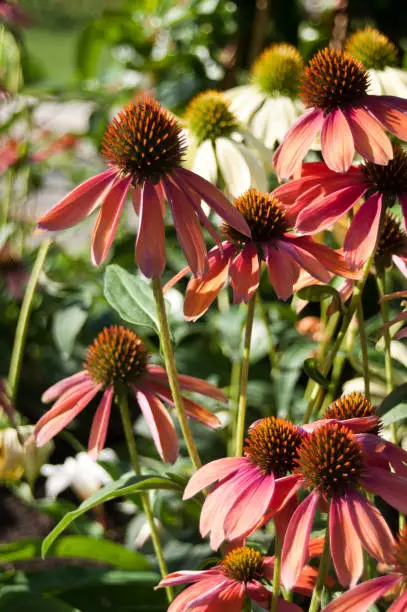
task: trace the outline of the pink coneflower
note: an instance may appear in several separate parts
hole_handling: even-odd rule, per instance
[[[362,64],[348,53],[330,48],[325,48],[317,53],[304,70],[300,85],[302,101],[309,110],[298,119],[288,132],[274,155],[274,162],[278,176],[284,179],[291,177],[296,172],[318,133],[321,131],[322,154],[328,167],[335,172],[346,172],[351,164],[356,150],[362,157],[377,164],[386,165],[393,156],[392,145],[385,132],[385,128],[402,140],[407,140],[407,100],[393,96],[376,96],[367,94],[369,76]]]
[[[372,556],[381,562],[385,562],[385,552],[393,541],[392,535],[382,515],[363,495],[364,490],[378,495],[401,512],[407,511],[407,479],[393,473],[386,467],[371,460],[372,451],[364,449],[365,434],[356,435],[339,423],[327,423],[316,428],[314,432],[304,439],[299,450],[296,471],[298,480],[296,484],[308,490],[309,494],[293,513],[285,535],[282,553],[282,582],[288,588],[294,585],[307,557],[308,544],[316,510],[320,507],[329,514],[329,538],[331,555],[339,581],[344,586],[355,586],[363,570],[363,548]],[[378,437],[372,435],[369,441],[379,442]]]
[[[28,15],[22,10],[16,2],[11,2],[7,0],[0,0],[0,20],[3,20],[24,27],[28,25],[29,21]]]
[[[264,609],[270,610],[272,594],[264,585],[262,581],[272,582],[273,576],[274,558],[263,556],[257,551],[247,546],[236,548],[230,552],[215,566],[208,570],[198,571],[181,571],[170,574],[161,581],[157,588],[192,583],[193,585],[184,590],[172,603],[168,608],[168,612],[184,612],[191,609],[201,612],[241,612],[246,601],[251,599]],[[293,589],[302,594],[311,595],[316,575],[314,568],[308,567]],[[300,612],[301,608],[279,598],[277,612]]]
[[[307,234],[316,233],[331,226],[350,210],[365,196],[366,200],[356,213],[347,232],[344,244],[344,256],[353,268],[361,267],[369,257],[375,245],[380,226],[383,210],[395,204],[398,199],[401,203],[405,220],[407,219],[407,155],[400,146],[394,146],[394,158],[385,167],[368,162],[352,168],[345,174],[341,175],[333,172],[323,163],[304,164],[301,178],[277,188],[276,195],[288,204],[294,203],[289,208],[291,217],[296,218],[295,227],[299,232]]]
[[[216,550],[224,540],[233,541],[254,531],[267,513],[280,511],[301,485],[297,483],[298,477],[291,474],[304,431],[281,418],[267,417],[255,422],[249,429],[244,449],[244,457],[224,458],[213,461],[199,469],[191,478],[184,492],[184,499],[188,499],[215,482],[219,485],[205,498],[200,519],[200,531],[203,538],[210,533],[210,546]]]
[[[174,406],[166,371],[158,365],[148,364],[148,354],[142,341],[132,331],[121,326],[112,326],[103,330],[89,347],[85,358],[83,370],[53,385],[43,395],[44,403],[57,400],[51,409],[42,416],[35,427],[35,435],[38,446],[42,446],[71,422],[99,393],[103,394],[95,414],[89,438],[89,454],[96,459],[105,443],[112,404],[116,385],[125,385],[129,392],[134,396],[149,427],[158,452],[164,461],[174,462],[178,454],[178,439],[173,423],[162,401]],[[179,375],[179,381],[182,388],[210,397],[220,402],[227,402],[225,394],[209,383],[193,377]],[[220,427],[220,423],[216,416],[190,399],[183,398],[186,413],[190,417],[212,428]]]
[[[302,268],[308,271],[314,278],[326,283],[336,274],[347,276],[352,274],[341,255],[305,236],[297,236],[289,232],[288,210],[274,195],[250,189],[234,201],[235,207],[243,216],[251,230],[252,238],[247,237],[228,225],[223,225],[223,232],[226,238],[221,247],[217,246],[212,249],[209,255],[209,271],[200,279],[191,279],[187,288],[184,306],[184,312],[187,320],[196,320],[207,310],[226,281],[229,273],[234,296],[234,303],[248,302],[258,288],[262,263],[266,263],[270,281],[278,297],[285,300],[292,295],[294,286]],[[169,284],[173,284],[187,272],[188,267],[177,275]]]
[[[407,527],[398,536],[397,542],[394,542],[391,552],[386,553],[386,563],[388,574],[363,583],[346,592],[328,605],[323,612],[367,612],[374,603],[383,596],[388,595],[393,602],[388,609],[388,612],[405,612],[407,609]]]
[[[80,222],[97,208],[102,206],[92,236],[91,255],[93,264],[99,265],[106,259],[115,235],[123,207],[130,191],[135,212],[139,217],[139,226],[136,244],[136,259],[143,273],[150,278],[160,276],[165,268],[165,246],[164,231],[165,201],[168,201],[180,243],[191,269],[196,276],[202,276],[207,267],[206,247],[199,220],[215,238],[216,234],[201,207],[201,200],[205,201],[216,213],[245,235],[250,233],[246,223],[238,212],[218,189],[206,180],[181,166],[185,148],[180,128],[172,115],[155,101],[147,98],[131,104],[121,111],[108,127],[103,140],[102,154],[108,161],[110,168],[79,185],[38,222],[39,228],[52,231],[69,228]]]

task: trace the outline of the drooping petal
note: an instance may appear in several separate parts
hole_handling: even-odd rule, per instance
[[[179,374],[178,379],[181,388],[210,397],[220,402],[225,403],[228,401],[227,395],[220,389],[207,381],[191,376]],[[160,365],[150,364],[147,367],[147,378],[149,378],[167,386],[169,386],[168,377],[167,373]]]
[[[183,397],[183,403],[186,414],[191,418],[211,428],[216,429],[222,425],[217,416],[207,409],[187,398]],[[158,383],[151,381],[145,382],[145,385],[148,389],[157,394],[160,398],[168,403],[172,406],[176,406],[170,389]]]
[[[217,214],[238,231],[250,237],[251,233],[247,224],[243,217],[238,211],[220,191],[213,185],[201,177],[184,168],[179,168],[172,174],[181,182],[181,186],[184,190],[189,187],[201,197]]]
[[[386,165],[393,157],[393,150],[391,142],[385,133],[381,125],[368,111],[361,107],[350,106],[346,109],[345,113],[352,132],[355,148],[358,153],[367,160],[380,165]]]
[[[180,593],[172,602],[168,608],[168,612],[184,612],[190,608],[190,604],[201,594],[209,591],[209,589],[217,585],[221,579],[219,576],[200,581],[197,583],[193,584]],[[165,585],[164,583],[160,583],[160,587]]]
[[[84,381],[90,377],[86,371],[81,371],[73,375],[63,379],[50,387],[45,391],[41,398],[42,402],[47,403],[53,401],[61,395],[66,391],[76,386],[80,383]]]
[[[205,139],[198,147],[195,154],[192,172],[197,173],[204,178],[212,183],[216,183],[217,171],[217,167],[215,154],[212,143],[209,139]]]
[[[105,390],[101,401],[96,411],[93,421],[88,444],[88,452],[92,459],[96,460],[103,449],[105,444],[110,416],[114,390],[112,385]]]
[[[407,257],[401,257],[393,254],[392,258],[393,262],[397,267],[406,279],[407,277]]]
[[[249,302],[257,290],[260,278],[259,268],[260,268],[258,255],[255,247],[253,243],[249,243],[232,261],[230,267],[231,284],[234,296],[233,303]]]
[[[363,583],[351,589],[330,603],[324,608],[324,612],[367,612],[370,606],[383,596],[395,586],[399,580],[399,577],[392,575],[385,575]]]
[[[274,154],[273,161],[277,174],[280,179],[288,179],[295,173],[312,144],[318,132],[322,127],[324,121],[323,112],[317,109],[310,109],[299,118],[286,134],[284,139]]]
[[[159,399],[152,393],[144,389],[134,388],[137,401],[150,429],[156,447],[160,456],[166,462],[174,463],[178,455],[178,441],[177,434],[171,419],[166,409]]]
[[[204,314],[217,296],[227,278],[230,257],[233,255],[234,248],[231,244],[229,248],[225,249],[222,254],[218,248],[208,259],[209,263],[209,269],[202,279],[191,279],[187,286],[184,304],[184,314],[187,321],[195,321]]]
[[[285,251],[303,268],[320,281],[326,283],[330,281],[331,276],[324,265],[323,261],[316,257],[306,248],[304,248],[305,245],[297,241],[294,236],[291,240],[286,233],[284,240],[279,240],[280,249]]]
[[[374,115],[387,130],[401,140],[406,141],[407,139],[407,109],[403,111],[393,107],[392,105],[382,101],[380,95],[375,100],[371,100],[372,96],[368,96],[367,102],[365,104]]]
[[[320,264],[330,272],[351,279],[360,279],[360,271],[351,271],[340,250],[335,250],[331,249],[325,245],[317,242],[311,236],[296,236],[290,235],[290,242],[300,247],[305,251],[312,255]]]
[[[332,558],[339,581],[344,586],[353,586],[358,582],[363,570],[363,549],[353,522],[353,518],[350,513],[347,500],[344,498],[333,498],[330,505],[329,520],[329,538]]]
[[[382,208],[382,197],[379,193],[375,193],[367,199],[359,209],[354,217],[346,235],[344,243],[344,256],[350,267],[355,270],[360,268],[364,265],[371,255],[375,247],[379,230]]]
[[[183,497],[184,500],[189,499],[205,488],[214,483],[223,479],[232,474],[241,468],[247,466],[249,462],[245,457],[229,457],[213,461],[203,466],[193,474],[185,489]]]
[[[109,170],[90,178],[73,190],[66,196],[54,207],[47,213],[40,218],[38,222],[38,228],[50,231],[65,229],[72,227],[87,217],[98,206],[102,203],[109,192],[118,174],[117,170],[109,169]]]
[[[363,480],[363,486],[368,490],[383,498],[387,503],[395,508],[402,513],[407,514],[407,478],[403,478],[389,471],[374,466],[372,469],[366,470]]]
[[[89,376],[82,382],[80,382],[64,391],[53,405],[40,419],[37,424],[42,426],[63,412],[73,407],[77,401],[96,386],[92,378]]]
[[[235,145],[231,139],[221,137],[216,140],[216,149],[217,157],[220,169],[227,188],[233,197],[237,197],[251,187],[251,176],[250,171],[245,159],[239,150]]]
[[[407,608],[407,592],[405,592],[400,596],[398,597],[396,601],[392,604],[388,610],[388,612],[406,612]]]
[[[258,155],[246,146],[246,145],[236,142],[235,145],[244,159],[249,169],[250,175],[250,186],[264,192],[268,190],[268,179],[265,167],[265,162],[260,157],[260,151]]]
[[[274,491],[274,477],[272,473],[270,475],[264,476],[254,485],[236,501],[233,508],[228,514],[226,519],[224,528],[227,539],[232,540],[237,538],[244,534],[248,534],[257,524],[266,512],[271,502]]]
[[[34,430],[34,434],[37,446],[43,446],[63,429],[86,407],[99,391],[99,386],[95,386],[78,400],[73,406],[56,415],[51,417],[52,409],[49,411],[48,418],[44,419],[47,415],[44,415],[37,424]]]
[[[303,209],[298,215],[295,226],[297,231],[304,233],[315,233],[332,226],[338,220],[350,210],[360,199],[367,189],[364,185],[353,185],[335,191]]]
[[[348,506],[353,525],[364,547],[371,556],[381,562],[385,563],[388,557],[388,552],[392,547],[394,543],[394,539],[390,530],[387,524],[379,510],[369,502],[366,498],[355,492],[349,497]]]
[[[203,235],[198,216],[194,208],[182,190],[176,185],[169,180],[163,180],[164,185],[167,198],[172,214],[177,235],[179,242],[194,276],[201,278],[207,270],[208,265],[205,241]]]
[[[281,578],[282,582],[286,588],[291,589],[297,581],[306,562],[308,554],[308,545],[312,527],[319,500],[319,496],[316,492],[308,496],[299,506],[292,517],[285,536],[282,552]]]
[[[174,586],[198,582],[207,578],[214,577],[219,575],[219,570],[214,568],[209,570],[184,570],[171,573],[164,577],[156,588],[159,588],[167,586]]]
[[[299,276],[300,268],[291,255],[281,249],[279,243],[274,246],[265,247],[265,253],[269,279],[279,299],[286,300],[293,294],[293,287]]]
[[[347,171],[351,165],[354,154],[354,144],[351,130],[347,121],[341,109],[337,108],[329,113],[325,118],[322,128],[321,135],[321,145],[323,158],[329,168],[333,171],[343,173]]]
[[[165,257],[165,236],[164,221],[160,194],[157,189],[149,180],[143,184],[140,206],[139,226],[136,243],[136,260],[143,274],[149,278],[154,277],[160,277],[165,269],[166,258]]]

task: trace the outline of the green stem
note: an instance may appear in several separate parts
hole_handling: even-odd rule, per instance
[[[370,378],[369,367],[368,350],[363,307],[362,301],[359,301],[357,308],[357,314],[359,326],[360,343],[361,347],[363,368],[364,388],[365,387],[364,391],[366,398],[370,401],[371,397],[370,392]]]
[[[241,359],[234,359],[232,362],[229,394],[231,405],[231,417],[232,415],[231,425],[229,429],[228,442],[227,441],[228,456],[233,456],[235,445],[237,419],[239,400],[239,389],[241,374]]]
[[[272,597],[271,601],[270,612],[277,612],[278,608],[280,588],[281,561],[282,544],[280,539],[277,533],[275,535],[275,558],[273,575],[272,592]]]
[[[131,418],[129,410],[126,389],[119,388],[117,392],[116,401],[119,407],[124,431],[133,469],[137,475],[141,475],[141,469],[136,444],[134,436]],[[156,525],[155,524],[150,502],[149,495],[147,492],[141,492],[140,497],[145,514],[150,528],[152,541],[157,558],[160,571],[162,577],[166,576],[168,572]],[[171,587],[166,587],[166,592],[169,603],[171,603],[173,596],[173,591]]]
[[[328,527],[329,523],[329,519],[328,521],[326,529],[324,547],[320,562],[318,574],[315,586],[313,592],[311,601],[309,609],[309,612],[318,612],[323,591],[328,573],[330,561],[329,531]]]
[[[39,277],[41,272],[51,243],[51,239],[45,239],[41,244],[37,254],[25,292],[17,324],[11,358],[8,379],[8,388],[11,401],[15,402],[17,392],[21,369],[26,336],[35,293]]]
[[[236,443],[235,456],[241,456],[243,452],[243,448],[245,431],[246,412],[247,404],[247,391],[250,357],[250,350],[256,299],[256,295],[255,293],[248,304],[245,332],[241,373],[239,404],[237,417],[236,436]]]
[[[199,469],[202,464],[195,444],[193,439],[188,420],[184,407],[174,356],[163,294],[163,289],[160,277],[153,277],[151,281],[152,288],[154,295],[160,331],[160,339],[170,386],[178,418],[191,461],[195,470]]]
[[[363,274],[361,279],[355,286],[351,300],[346,312],[343,318],[341,326],[334,342],[321,367],[322,374],[326,376],[329,372],[346,335],[349,326],[360,302],[367,279],[375,257],[376,245],[363,270]],[[314,411],[317,412],[321,407],[325,394],[325,390],[317,385],[311,395],[310,401],[306,412],[311,416]]]

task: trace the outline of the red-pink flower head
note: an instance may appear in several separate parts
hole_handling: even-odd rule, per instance
[[[300,85],[301,99],[309,110],[301,116],[288,132],[275,154],[274,161],[279,178],[288,178],[298,171],[302,160],[320,130],[322,153],[325,161],[329,168],[336,172],[347,172],[352,162],[355,150],[368,160],[385,166],[393,156],[392,144],[385,133],[385,129],[404,140],[407,136],[407,100],[392,96],[375,96],[367,94],[369,79],[368,74],[362,63],[347,52],[326,48],[317,53],[311,60],[303,72]]]
[[[289,211],[273,193],[264,193],[255,189],[249,189],[234,201],[234,207],[246,221],[251,233],[250,238],[229,224],[224,224],[222,230],[225,240],[221,247],[214,247],[209,254],[209,270],[201,279],[192,279],[188,285],[184,305],[184,312],[187,320],[196,320],[207,310],[230,275],[234,298],[234,303],[249,302],[259,286],[261,267],[264,263],[267,267],[269,279],[278,297],[285,300],[291,296],[302,267],[315,278],[325,283],[330,281],[335,273],[345,276],[352,274],[341,255],[305,236],[298,236],[288,231],[290,226]],[[188,268],[184,268],[167,286],[171,286],[180,278],[188,272]]]
[[[407,608],[407,528],[404,528],[398,536],[397,541],[394,541],[393,546],[386,551],[387,559],[386,564],[381,564],[381,571],[388,571],[388,575],[378,577],[358,585],[333,601],[323,610],[326,612],[367,612],[374,603],[382,597],[385,597],[393,602],[388,608],[388,612],[404,612]]]
[[[200,519],[200,531],[203,538],[210,534],[210,543],[212,548],[216,550],[224,540],[234,541],[256,530],[262,523],[266,515],[280,511],[294,495],[297,489],[297,477],[290,475],[293,469],[302,437],[306,432],[281,418],[267,417],[257,421],[249,428],[244,448],[244,457],[218,459],[200,468],[191,478],[184,492],[184,499],[188,499],[201,490],[218,481],[218,486],[206,497]]]
[[[407,480],[396,471],[392,473],[385,461],[373,460],[374,448],[379,456],[384,448],[379,437],[372,434],[355,434],[344,424],[350,421],[344,421],[343,425],[339,422],[327,422],[316,427],[312,433],[304,438],[298,453],[296,472],[300,483],[309,493],[291,517],[286,533],[282,554],[282,580],[287,588],[294,584],[306,560],[308,544],[316,511],[321,506],[329,514],[329,538],[331,554],[338,578],[343,586],[354,586],[359,579],[363,569],[363,548],[378,561],[385,562],[386,552],[393,541],[391,532],[380,512],[364,495],[365,491],[377,494],[392,506],[405,513],[407,507]]]
[[[139,407],[150,429],[154,442],[163,461],[175,462],[178,454],[178,438],[172,421],[162,402],[174,405],[165,369],[148,363],[149,356],[141,339],[132,331],[121,326],[111,326],[102,330],[87,350],[83,370],[55,384],[44,393],[43,402],[56,401],[53,407],[41,417],[35,428],[35,435],[38,446],[42,446],[65,427],[101,392],[102,397],[95,414],[89,439],[89,452],[95,459],[104,447],[114,395],[119,386],[124,387],[137,401]],[[192,377],[180,375],[179,380],[181,388],[197,392],[210,397],[222,403],[226,401],[224,393],[209,383]],[[190,399],[184,398],[185,409],[188,416],[213,428],[219,427],[220,423],[216,416]]]
[[[207,570],[195,571],[180,571],[170,574],[164,578],[156,588],[194,583],[178,595],[168,608],[168,612],[184,612],[185,610],[196,609],[200,612],[216,612],[220,611],[235,612],[241,611],[248,600],[253,601],[263,609],[270,610],[272,592],[264,586],[264,582],[270,583],[273,577],[274,558],[265,556],[254,549],[246,546],[241,546],[232,550],[216,565]],[[308,566],[293,589],[304,595],[310,596],[315,582],[316,572],[314,568]],[[300,608],[296,605],[279,599],[278,610],[286,612],[300,612]]]
[[[356,419],[360,420],[361,426],[363,428],[363,422],[367,423],[363,431],[368,431],[373,434],[378,434],[382,428],[381,420],[377,415],[376,407],[370,401],[366,396],[358,392],[353,392],[339,398],[331,403],[324,413],[322,419],[332,419],[343,422],[343,425],[348,425],[348,421],[354,423]],[[357,431],[362,432],[361,428]],[[356,433],[354,429],[352,430]]]
[[[92,237],[92,261],[97,266],[106,259],[115,235],[123,207],[130,191],[134,208],[139,218],[139,225],[136,246],[136,259],[143,273],[149,277],[160,276],[165,268],[165,232],[164,223],[166,200],[169,205],[179,240],[192,271],[197,277],[202,276],[207,267],[206,247],[200,223],[218,240],[216,233],[202,210],[201,201],[205,201],[214,211],[244,234],[250,232],[244,220],[220,191],[213,185],[201,177],[181,167],[186,147],[181,128],[174,117],[155,100],[144,98],[129,105],[115,117],[105,132],[101,152],[109,164],[109,169],[87,180],[71,192],[37,223],[40,228],[52,231],[72,227],[101,206]]]

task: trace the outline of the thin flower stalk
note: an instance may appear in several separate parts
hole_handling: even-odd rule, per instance
[[[33,301],[39,278],[45,262],[48,251],[52,242],[49,238],[42,242],[37,254],[31,274],[27,284],[17,324],[11,358],[8,379],[8,387],[10,400],[14,403],[17,393],[27,332]]]
[[[370,400],[370,376],[369,369],[368,350],[364,316],[363,307],[362,301],[359,301],[357,309],[357,315],[359,326],[360,343],[361,347],[363,367],[363,375],[365,387],[364,392],[367,398]]]
[[[274,567],[273,576],[272,589],[274,596],[271,602],[270,612],[278,612],[278,597],[280,589],[281,571],[281,559],[282,545],[281,540],[277,532],[275,534],[275,552]]]
[[[328,521],[329,523],[329,517],[328,519],[324,542],[324,547],[323,552],[321,556],[317,579],[310,604],[309,612],[318,612],[325,583],[327,578],[330,562],[329,528]]]
[[[237,416],[236,439],[236,451],[235,453],[237,457],[241,456],[243,452],[247,404],[247,394],[248,378],[250,362],[250,353],[251,341],[254,318],[256,297],[256,293],[255,292],[248,305],[244,342],[241,373],[239,403]]]
[[[151,284],[154,295],[159,323],[161,345],[164,357],[167,374],[178,418],[183,435],[194,469],[195,470],[199,469],[202,464],[190,429],[183,402],[174,355],[171,342],[171,338],[166,311],[161,280],[158,276],[151,279]]]
[[[127,445],[130,456],[133,469],[137,475],[141,475],[141,469],[136,444],[133,432],[132,421],[130,415],[126,390],[119,388],[116,397],[116,402],[120,410],[121,417]],[[146,516],[151,532],[151,536],[162,578],[168,574],[168,570],[154,518],[152,511],[148,492],[141,492],[140,495],[144,513]],[[173,599],[173,589],[169,585],[166,589],[167,600],[170,604]]]

